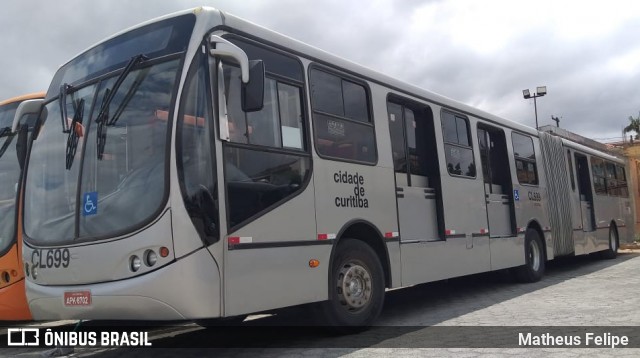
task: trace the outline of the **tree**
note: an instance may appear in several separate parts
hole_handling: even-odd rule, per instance
[[[634,116],[629,116],[629,120],[630,124],[624,128],[624,133],[630,132],[632,131],[636,133],[635,139],[638,139],[640,134],[640,113],[639,111],[639,116],[636,118],[632,117]]]

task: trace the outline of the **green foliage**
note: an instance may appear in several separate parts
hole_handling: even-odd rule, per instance
[[[639,134],[640,136],[640,114],[639,112],[639,116],[635,118],[633,116],[629,116],[629,125],[624,128],[624,133],[630,132],[632,131],[636,133],[636,137],[637,139]]]

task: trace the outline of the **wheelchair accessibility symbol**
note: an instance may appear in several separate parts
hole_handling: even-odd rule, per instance
[[[91,193],[87,193],[83,194],[83,216],[88,216],[97,214],[97,208],[98,202],[97,204],[98,193],[96,192],[89,192]]]
[[[514,201],[518,201],[520,200],[519,195],[519,190],[515,189],[514,190]]]

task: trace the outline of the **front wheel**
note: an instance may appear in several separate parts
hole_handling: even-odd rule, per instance
[[[609,248],[601,253],[601,257],[605,259],[613,259],[617,257],[618,245],[618,236],[616,228],[612,225],[609,229]]]
[[[525,264],[517,268],[515,272],[518,281],[527,283],[539,281],[544,274],[545,268],[545,259],[543,242],[536,230],[532,229],[527,229],[525,236]]]
[[[351,331],[365,328],[371,325],[381,312],[384,300],[385,286],[382,266],[374,250],[362,241],[350,239],[346,239],[336,247],[336,252],[330,272],[329,300],[322,304],[321,311],[323,321],[336,329],[344,331]]]

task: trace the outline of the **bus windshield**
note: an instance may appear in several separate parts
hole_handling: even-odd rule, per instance
[[[20,167],[16,156],[15,135],[11,133],[11,128],[16,110],[20,102],[14,102],[0,107],[0,252],[4,252],[14,241],[15,232],[16,212],[15,207],[17,194],[16,192],[20,175]]]
[[[153,24],[116,37],[76,58],[61,68],[54,78],[59,84],[50,86],[46,104],[36,125],[37,135],[31,146],[25,185],[25,240],[35,244],[58,245],[78,240],[85,241],[118,236],[134,230],[149,222],[161,209],[166,196],[166,155],[169,143],[169,121],[173,100],[172,95],[179,77],[180,66],[193,24],[193,17],[184,17]],[[122,63],[123,51],[141,60]],[[105,74],[105,69],[115,66],[116,70]],[[134,52],[140,47],[148,53]],[[98,59],[102,65],[95,67]],[[112,60],[104,60],[112,55]]]

